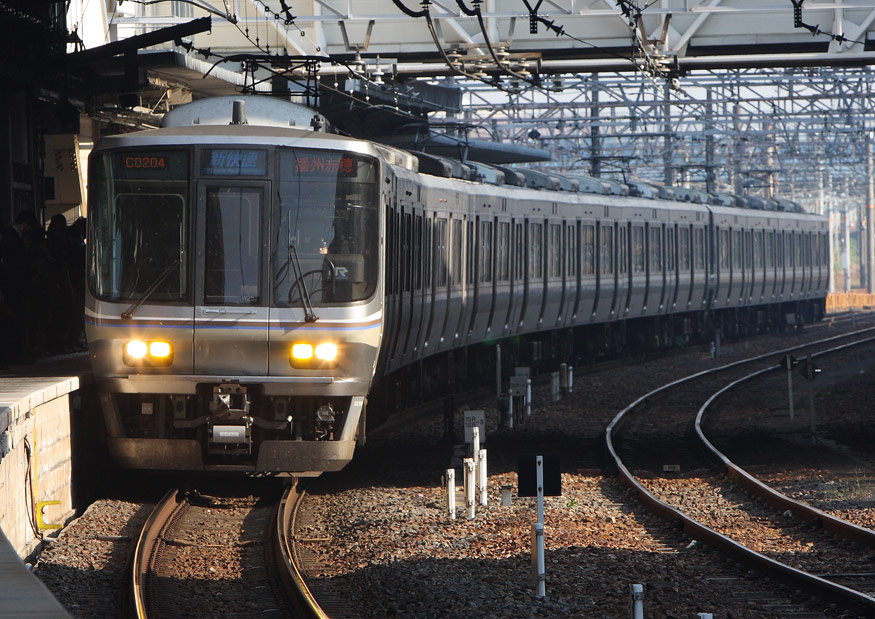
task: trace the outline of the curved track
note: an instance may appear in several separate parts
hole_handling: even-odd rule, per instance
[[[212,497],[175,490],[168,492],[155,508],[143,527],[134,551],[131,596],[132,615],[140,619],[155,619],[161,617],[284,617],[327,618],[310,591],[294,558],[287,533],[299,494],[291,487],[279,501],[268,497]]]
[[[849,586],[839,582],[842,576],[859,576],[866,572],[875,538],[870,530],[850,524],[772,492],[717,451],[701,432],[701,419],[707,406],[728,390],[756,377],[779,369],[777,362],[786,352],[824,354],[839,340],[854,336],[872,342],[872,329],[867,330],[741,361],[690,376],[650,392],[620,412],[609,425],[606,432],[607,447],[624,482],[633,488],[643,503],[665,518],[681,523],[689,535],[742,559],[773,575],[795,582],[804,590],[839,599],[868,615],[875,613],[875,597],[870,593],[875,586],[870,580]],[[704,459],[702,444],[710,450],[709,460],[716,456],[730,472],[731,479],[740,481],[759,496],[769,496],[770,507],[764,509],[761,503],[754,503],[723,475],[705,472],[712,463]],[[654,478],[662,475],[637,471],[658,470],[659,466],[669,473],[682,473],[673,485]],[[702,442],[696,445],[689,440],[694,423]],[[759,537],[755,540],[744,530],[757,528]],[[622,424],[624,438],[616,440]],[[835,535],[826,537],[824,529]]]

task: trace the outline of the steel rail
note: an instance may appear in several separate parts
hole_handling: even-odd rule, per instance
[[[655,396],[681,385],[702,377],[803,349],[819,344],[872,332],[875,327],[862,330],[759,355],[695,373],[662,386],[642,396],[619,412],[606,428],[606,446],[617,467],[620,479],[635,491],[640,501],[657,514],[670,521],[680,522],[684,531],[689,535],[750,562],[760,568],[807,584],[821,592],[830,596],[865,604],[871,608],[875,608],[875,598],[849,588],[801,571],[757,552],[714,530],[659,499],[638,481],[621,459],[613,443],[613,434],[626,418],[627,414],[639,408]]]
[[[296,591],[308,618],[329,619],[329,615],[320,606],[298,564],[293,547],[293,540],[290,536],[304,493],[297,490],[297,483],[285,491],[279,505],[276,522],[276,537],[281,555],[281,564],[286,568],[281,571],[284,581]]]
[[[151,603],[151,565],[160,544],[160,537],[172,516],[180,506],[179,493],[178,489],[173,489],[164,496],[149,516],[141,530],[134,552],[132,564],[132,599],[133,609],[138,619],[148,619]]]
[[[819,521],[824,529],[875,547],[875,531],[844,520],[807,504],[791,498],[762,482],[735,463],[715,446],[705,435],[702,425],[704,415],[716,400],[741,384],[781,369],[780,364],[750,374],[732,382],[713,394],[700,408],[696,416],[695,430],[703,445],[726,466],[729,476],[741,486],[773,505],[793,511],[794,516],[800,516],[806,519]],[[811,354],[812,359],[843,351],[875,341],[872,337]]]

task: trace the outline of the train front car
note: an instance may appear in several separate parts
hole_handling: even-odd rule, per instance
[[[376,360],[382,328],[381,248],[382,163],[370,144],[289,125],[309,124],[312,112],[301,121],[298,107],[282,101],[247,98],[245,105],[228,97],[193,103],[168,113],[165,128],[104,138],[91,156],[89,175],[89,289],[86,320],[92,365],[99,384],[110,455],[124,467],[177,470],[237,470],[312,475],[341,468],[351,459]]]

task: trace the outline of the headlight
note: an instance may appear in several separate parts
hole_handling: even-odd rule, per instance
[[[129,341],[126,347],[126,351],[127,355],[135,359],[141,359],[146,356],[148,350],[148,346],[145,342],[138,340]]]
[[[292,345],[290,353],[290,363],[293,367],[303,369],[332,368],[337,366],[338,354],[338,346],[330,342],[324,342],[316,345],[304,342],[300,342]]]
[[[155,341],[147,342],[140,340],[131,340],[125,345],[123,359],[126,364],[133,366],[166,366],[171,364],[173,359],[173,350],[170,343],[163,341]]]
[[[337,348],[336,344],[330,343],[323,343],[316,346],[315,350],[315,354],[317,358],[323,361],[332,361],[336,359],[337,355]]]
[[[294,344],[292,348],[292,355],[293,359],[300,360],[310,360],[313,356],[313,349],[312,345],[308,344],[298,343],[300,344]]]

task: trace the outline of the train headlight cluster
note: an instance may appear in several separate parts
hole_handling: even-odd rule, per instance
[[[124,346],[124,361],[127,365],[138,366],[166,366],[171,364],[173,359],[173,349],[170,343],[163,341],[155,341],[131,340]]]
[[[336,367],[338,360],[338,348],[336,344],[328,342],[319,343],[315,345],[310,343],[302,342],[292,344],[290,355],[290,362],[293,367],[300,368],[329,368]]]

